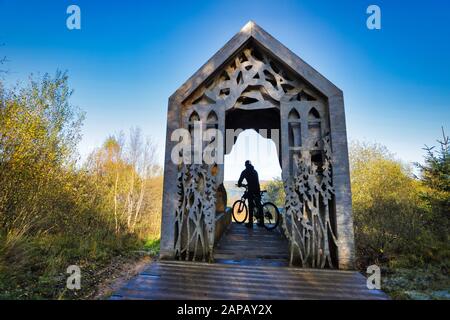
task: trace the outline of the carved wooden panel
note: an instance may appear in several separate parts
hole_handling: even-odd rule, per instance
[[[296,169],[295,173],[284,181],[286,197],[285,204],[285,213],[282,226],[286,236],[290,242],[290,264],[299,262],[301,266],[316,268],[333,267],[330,245],[339,245],[331,223],[330,217],[333,211],[330,205],[334,192],[332,180],[331,152],[329,134],[322,139],[323,147],[323,162],[319,165],[311,161],[311,156],[308,151],[302,151],[300,157],[295,156]]]
[[[294,76],[262,50],[252,46],[248,46],[235,56],[229,64],[224,67],[218,75],[199,88],[192,96],[185,101],[185,106],[206,105],[213,105],[218,108],[223,107],[227,110],[234,107],[249,110],[269,108],[279,108],[281,99],[285,96],[288,96],[290,100],[305,101],[313,101],[319,99],[320,96],[317,91],[298,78]]]
[[[208,260],[212,261],[213,255],[215,220],[215,204],[216,194],[215,177],[211,171],[213,166],[193,164],[180,166],[177,182],[178,194],[173,197],[178,196],[178,204],[176,212],[175,227],[176,235],[174,248],[177,259],[194,260],[198,259],[204,261]]]

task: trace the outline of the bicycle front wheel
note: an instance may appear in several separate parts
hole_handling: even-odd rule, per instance
[[[232,212],[233,218],[236,223],[240,224],[246,221],[248,214],[248,209],[245,203],[246,202],[242,200],[238,200],[233,204],[232,208]]]
[[[279,224],[280,216],[278,209],[274,204],[270,202],[265,202],[262,207],[263,213],[263,222],[264,226],[267,230],[271,230],[275,229],[278,225]]]

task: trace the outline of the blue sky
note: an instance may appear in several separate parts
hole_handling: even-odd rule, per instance
[[[349,139],[376,141],[385,145],[400,158],[406,161],[421,161],[423,144],[433,144],[440,134],[441,125],[450,131],[450,1],[430,0],[420,5],[410,1],[351,0],[341,1],[300,0],[296,1],[129,1],[59,0],[52,1],[34,0],[0,0],[0,42],[5,44],[0,50],[0,56],[6,55],[10,61],[7,66],[11,72],[5,79],[10,83],[26,78],[31,73],[54,73],[56,69],[68,70],[71,84],[75,91],[72,102],[84,110],[87,116],[83,130],[84,138],[80,145],[80,153],[84,155],[103,142],[108,135],[137,126],[159,143],[161,160],[164,146],[167,98],[249,20],[253,20],[329,79],[344,91]],[[382,30],[368,30],[366,26],[366,8],[371,4],[379,4],[382,14]],[[81,8],[82,29],[70,31],[66,27],[66,8],[75,3]]]

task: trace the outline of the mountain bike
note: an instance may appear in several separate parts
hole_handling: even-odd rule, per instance
[[[267,230],[271,230],[275,229],[278,225],[280,218],[280,214],[278,209],[276,205],[270,202],[265,202],[261,204],[261,200],[266,192],[266,190],[262,190],[260,193],[260,199],[254,199],[254,213],[253,215],[254,219],[260,217],[261,211],[263,215],[263,222],[264,226]],[[245,201],[249,199],[249,193],[247,185],[241,185],[246,189],[240,200],[235,201],[232,207],[232,213],[234,221],[239,224],[243,223],[247,220],[248,216],[248,208]],[[253,224],[253,221],[249,222]]]

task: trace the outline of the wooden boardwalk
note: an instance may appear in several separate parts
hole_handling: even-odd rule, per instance
[[[380,290],[368,290],[366,286],[366,280],[361,274],[355,271],[327,270],[293,268],[287,267],[287,243],[277,231],[270,232],[259,228],[248,230],[242,226],[232,224],[217,246],[215,254],[216,263],[208,263],[177,261],[160,261],[152,263],[140,274],[131,280],[121,289],[112,296],[113,300],[133,299],[246,299],[274,300],[279,299],[385,299],[389,298]]]
[[[278,230],[268,231],[264,228],[256,227],[252,229],[248,229],[242,224],[232,223],[217,245],[214,253],[215,261],[221,263],[247,265],[285,266],[288,266],[288,241],[282,236]]]

